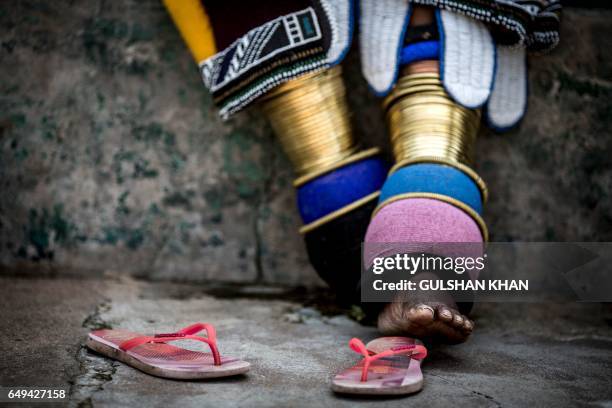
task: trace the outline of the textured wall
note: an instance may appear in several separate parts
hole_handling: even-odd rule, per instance
[[[4,273],[66,273],[87,274],[116,271],[154,278],[185,280],[260,281],[310,285],[320,282],[309,266],[297,228],[299,224],[291,182],[292,174],[268,127],[255,109],[224,123],[219,120],[186,49],[158,1],[91,2],[54,1],[4,2],[0,6],[0,264]],[[479,171],[489,184],[491,199],[485,214],[494,240],[612,240],[612,138],[612,43],[611,10],[589,11],[574,9],[565,11],[562,46],[551,55],[532,59],[530,112],[519,129],[501,136],[484,130],[479,145]],[[370,96],[359,74],[358,56],[352,52],[346,65],[357,132],[365,145],[382,145],[388,151],[384,123],[377,100]]]

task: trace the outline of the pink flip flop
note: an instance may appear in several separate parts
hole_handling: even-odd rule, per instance
[[[90,333],[87,340],[87,347],[106,356],[123,362],[148,374],[164,378],[179,379],[201,379],[231,376],[247,372],[250,367],[250,363],[234,358],[220,356],[216,342],[216,331],[212,325],[204,323],[197,323],[173,333],[156,334],[148,336],[120,329],[114,330],[97,330]],[[166,343],[181,340],[194,340],[202,342],[209,346],[211,353],[198,352],[174,346]],[[195,336],[202,331],[206,331],[207,337]]]
[[[332,382],[332,390],[336,392],[354,394],[389,395],[410,394],[421,390],[423,386],[423,377],[420,366],[422,361],[427,355],[427,350],[420,341],[411,338],[401,337],[382,337],[374,340],[365,345],[361,340],[354,338],[350,340],[349,347],[356,352],[361,354],[365,357],[357,364],[343,371],[335,376]]]

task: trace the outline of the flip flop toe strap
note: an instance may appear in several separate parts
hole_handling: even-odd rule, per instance
[[[368,350],[364,343],[359,338],[352,338],[349,343],[349,347],[354,351],[364,356],[362,373],[361,376],[361,382],[366,382],[367,380],[369,367],[373,361],[386,357],[394,355],[406,355],[417,360],[423,360],[427,355],[427,350],[424,346],[415,344],[411,345],[405,345],[393,347],[387,350],[377,353],[371,350]]]
[[[205,323],[197,323],[184,328],[176,332],[155,334],[152,336],[139,336],[125,341],[120,344],[119,348],[124,351],[130,350],[138,346],[149,343],[164,343],[172,341],[187,340],[195,340],[205,343],[210,347],[214,361],[214,365],[221,365],[221,360],[216,341],[216,330],[212,325]],[[208,337],[196,336],[195,334],[201,331],[205,331]]]

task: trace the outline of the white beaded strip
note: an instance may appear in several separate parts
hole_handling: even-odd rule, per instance
[[[403,40],[402,36],[404,32],[409,9],[408,0],[361,0],[360,19],[360,43],[362,62],[362,69],[364,76],[373,90],[379,94],[385,94],[390,90],[396,79],[399,61],[399,55],[398,48]]]
[[[497,51],[497,65],[495,81],[492,92],[487,104],[487,108],[486,112],[489,123],[496,128],[502,130],[516,125],[524,115],[527,103],[527,78],[526,53],[524,48],[498,46]]]
[[[352,12],[350,0],[320,0],[321,5],[327,16],[331,29],[331,42],[330,47],[327,53],[327,60],[330,65],[335,65],[341,62],[346,53],[350,47],[352,32]]]
[[[490,96],[493,80],[495,64],[495,46],[492,38],[486,26],[481,22],[464,15],[445,10],[439,10],[440,16],[443,43],[443,51],[441,57],[442,78],[445,89],[454,100],[465,107],[474,108],[482,106]]]

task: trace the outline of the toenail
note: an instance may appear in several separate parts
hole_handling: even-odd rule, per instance
[[[417,309],[422,310],[426,310],[430,312],[431,312],[432,316],[434,314],[434,310],[431,306],[425,305],[419,305],[417,308]]]
[[[440,315],[446,318],[451,318],[452,316],[451,312],[448,310],[445,309],[440,312]]]

